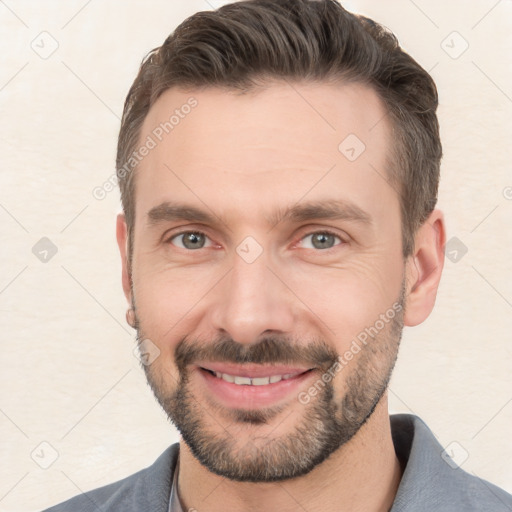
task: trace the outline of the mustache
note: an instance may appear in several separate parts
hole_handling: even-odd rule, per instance
[[[276,364],[318,367],[326,371],[338,360],[338,353],[323,341],[318,339],[313,341],[306,345],[293,342],[290,338],[270,336],[252,344],[241,344],[230,338],[218,338],[211,342],[190,341],[186,336],[177,344],[175,351],[175,363],[180,371],[184,371],[190,365],[200,361],[218,362],[266,364]]]

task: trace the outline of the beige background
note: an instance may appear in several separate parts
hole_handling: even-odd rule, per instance
[[[120,209],[117,187],[100,202],[91,193],[113,175],[116,139],[124,98],[145,53],[157,45],[189,14],[220,4],[211,0],[163,1],[4,1],[0,2],[0,42],[3,60],[0,70],[1,153],[0,192],[0,319],[2,336],[0,386],[0,511],[35,511],[87,490],[119,479],[151,463],[178,435],[154,401],[134,354],[134,334],[124,321],[126,306],[120,283],[120,264],[114,233],[115,215]],[[434,76],[440,90],[440,117],[444,147],[440,203],[446,214],[449,238],[457,237],[468,250],[457,262],[447,261],[436,308],[425,324],[406,331],[390,394],[392,412],[413,412],[422,417],[464,468],[512,492],[512,281],[511,277],[512,231],[511,117],[512,113],[512,2],[508,0],[352,1],[345,6],[374,17],[394,31],[403,45]],[[43,237],[48,237],[59,251],[45,263],[36,258],[31,249]]]

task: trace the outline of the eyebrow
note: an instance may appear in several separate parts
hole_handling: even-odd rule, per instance
[[[372,220],[370,215],[352,202],[341,200],[326,199],[300,203],[283,209],[279,209],[270,216],[264,216],[267,223],[273,227],[282,222],[298,223],[315,220],[344,220],[357,222],[363,224],[372,225]],[[226,224],[222,218],[194,206],[166,201],[148,210],[147,215],[147,223],[150,228],[161,224],[180,220],[205,223],[213,225]]]

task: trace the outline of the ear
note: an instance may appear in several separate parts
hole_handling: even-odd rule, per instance
[[[118,245],[120,252],[122,264],[122,284],[124,293],[130,306],[132,305],[131,288],[131,280],[128,265],[128,231],[125,217],[123,213],[117,214],[116,231],[116,236]]]
[[[415,236],[413,253],[407,258],[406,267],[406,279],[407,294],[404,321],[405,326],[414,326],[423,322],[430,314],[434,306],[438,288],[444,264],[444,249],[446,238],[446,233],[443,213],[439,210],[434,210],[426,221],[418,230]]]

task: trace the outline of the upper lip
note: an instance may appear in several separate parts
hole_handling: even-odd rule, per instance
[[[313,368],[307,367],[276,365],[265,365],[248,363],[243,365],[238,364],[217,362],[206,362],[196,364],[201,368],[215,372],[237,376],[253,378],[276,376],[278,375],[301,374]]]

